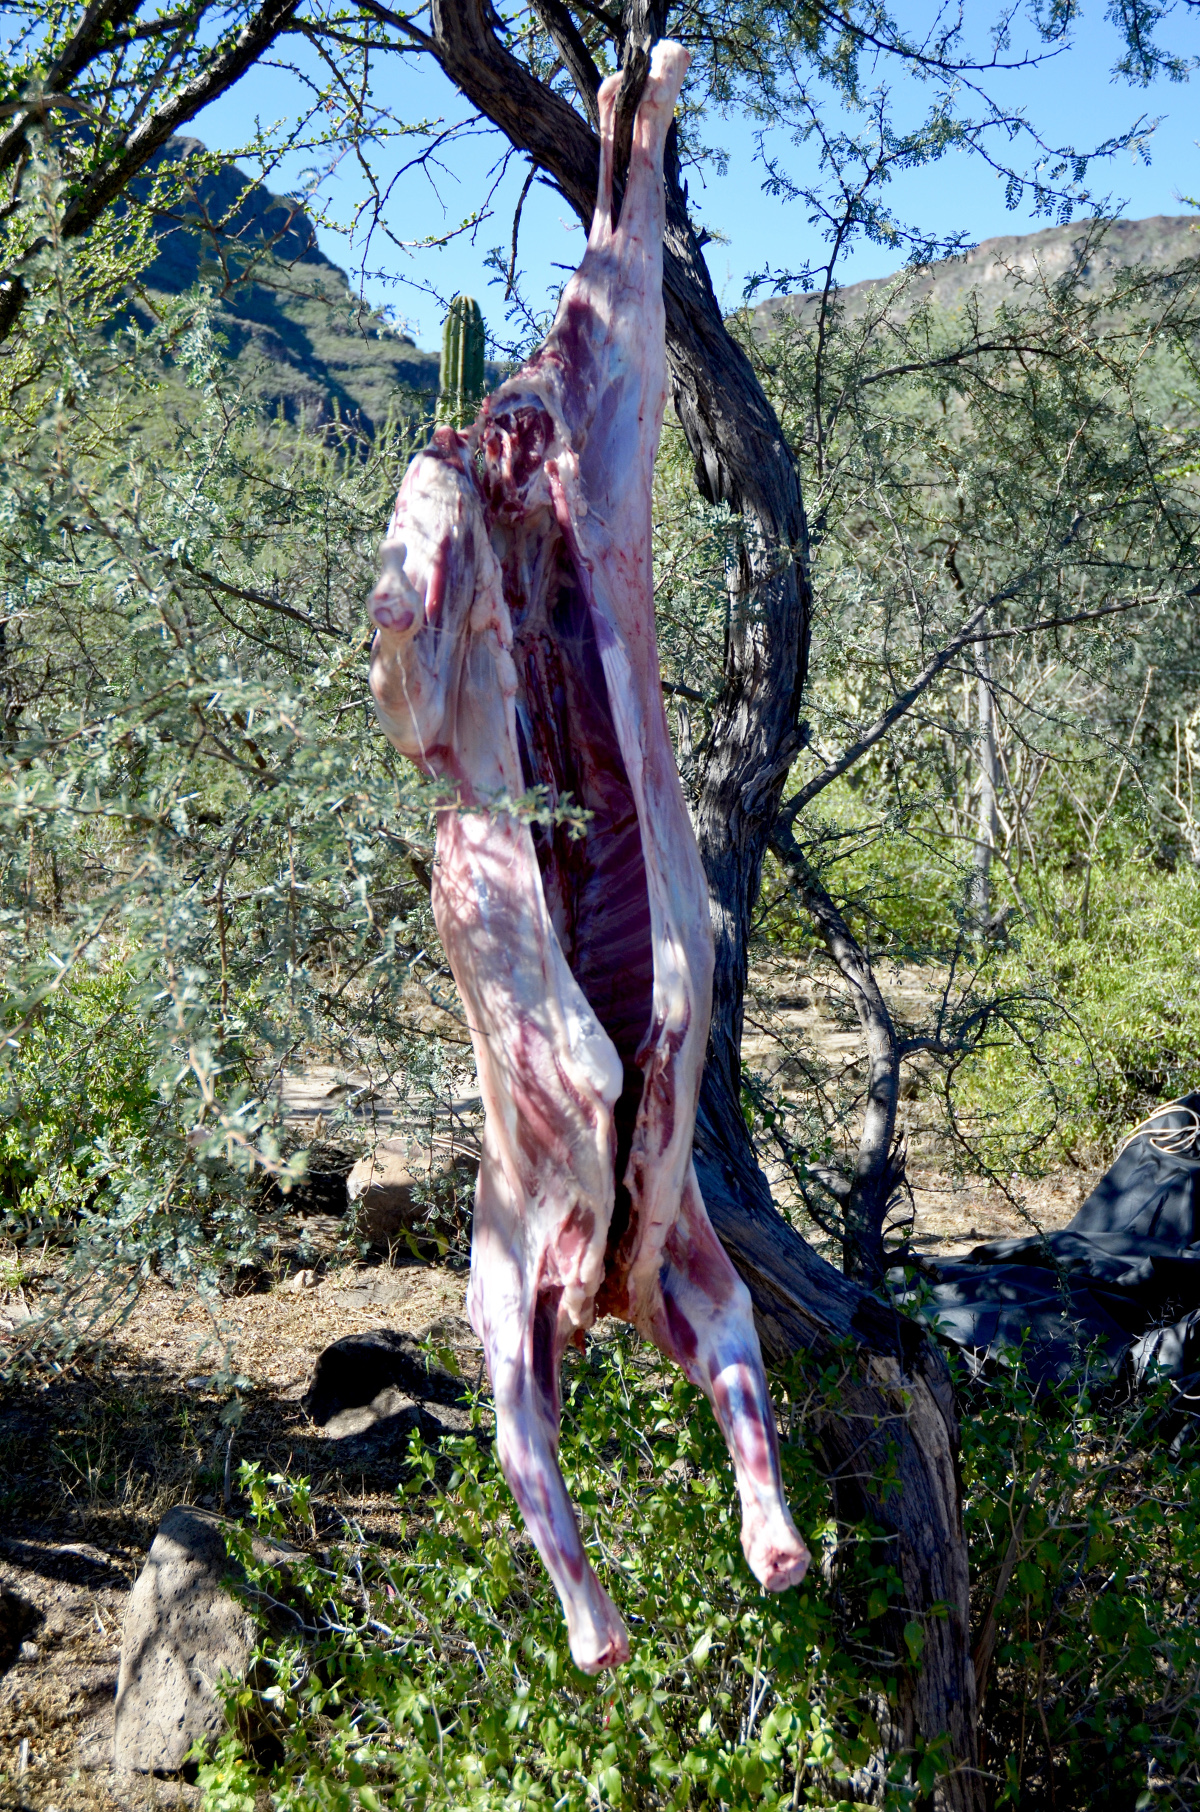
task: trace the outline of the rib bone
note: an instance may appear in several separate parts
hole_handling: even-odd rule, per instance
[[[773,1591],[800,1581],[809,1559],[783,1501],[776,1432],[747,1292],[711,1230],[690,1153],[710,1012],[713,957],[707,888],[669,740],[657,658],[652,592],[651,486],[666,393],[662,264],[664,143],[689,57],[678,44],[658,44],[638,111],[620,225],[612,227],[612,138],[617,76],[600,89],[602,145],[598,201],[586,251],[543,347],[487,401],[471,430],[440,428],[406,473],[382,553],[370,681],[381,723],[396,746],[457,795],[439,817],[432,905],[469,1020],[486,1114],[467,1308],[487,1351],[503,1471],[563,1603],[574,1661],[589,1673],[625,1660],[629,1641],[618,1613],[589,1566],[557,1462],[561,1354],[604,1313],[628,1320],[675,1360],[710,1400],[732,1453],[743,1510],[742,1546],[754,1575]],[[544,824],[514,806],[537,786],[553,809]],[[588,814],[581,830],[557,809],[571,803]]]

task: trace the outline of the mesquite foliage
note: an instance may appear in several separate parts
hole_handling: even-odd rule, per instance
[[[1188,1087],[1200,1060],[1192,970],[1179,965],[1200,911],[1194,846],[1200,416],[1196,261],[1119,272],[1097,289],[1087,273],[1105,238],[1097,222],[1064,273],[1015,280],[998,313],[919,306],[905,274],[847,310],[834,294],[780,312],[771,336],[751,317],[742,331],[802,467],[814,531],[813,677],[802,706],[808,735],[784,796],[801,802],[793,830],[892,1004],[894,1127],[927,1152],[931,1138],[956,1142],[964,1161],[1004,1179],[1085,1149],[1102,1153],[1155,1102]],[[761,1139],[795,1181],[797,1207],[841,1253],[845,1210],[817,1174],[853,1176],[864,1122],[865,1066],[830,1063],[777,1011],[778,973],[759,968],[747,1016],[778,1043],[769,1069],[750,1058],[746,1105]],[[713,731],[712,701],[726,630],[723,586],[741,534],[736,518],[690,498],[682,449],[669,446],[659,474],[659,634],[685,776],[702,766]],[[789,997],[829,991],[846,1028],[859,1029],[855,983],[825,951],[819,914],[781,862],[768,875],[758,932],[760,957],[798,966]],[[1116,943],[1144,952],[1139,968],[1117,963]]]
[[[5,1043],[0,1061],[0,1188],[11,1234],[26,1240],[60,1232],[78,1252],[78,1277],[121,1289],[149,1266],[191,1277],[243,1261],[260,1235],[263,1176],[291,1184],[302,1166],[280,1135],[279,1078],[319,1049],[349,1070],[401,1076],[414,1097],[446,1086],[461,1057],[456,1020],[438,1007],[446,987],[420,875],[431,801],[375,728],[366,689],[363,599],[372,582],[375,542],[417,429],[400,416],[368,445],[347,432],[262,423],[228,385],[203,294],[178,303],[153,328],[96,335],[85,305],[96,271],[55,235],[61,199],[49,180],[40,200],[53,282],[13,383],[0,400],[5,429],[0,485],[0,966]]]

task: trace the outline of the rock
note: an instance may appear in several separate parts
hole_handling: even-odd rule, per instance
[[[408,1432],[419,1419],[419,1405],[393,1385],[388,1385],[369,1404],[343,1409],[329,1417],[322,1427],[326,1436],[336,1440],[357,1439],[367,1435],[389,1437]]]
[[[223,1538],[224,1518],[192,1506],[177,1506],[166,1514],[157,1531],[145,1565],[131,1592],[123,1626],[114,1718],[113,1760],[118,1772],[178,1773],[194,1741],[218,1736],[225,1727],[218,1686],[222,1676],[242,1677],[253,1645],[253,1621],[221,1582],[238,1571],[228,1556]],[[255,1551],[274,1557],[291,1552],[280,1545],[255,1542]]]
[[[282,1287],[287,1293],[298,1294],[315,1286],[316,1280],[316,1275],[314,1270],[306,1268],[299,1271],[287,1279]]]
[[[369,1440],[372,1446],[405,1442],[415,1425],[427,1442],[435,1442],[442,1434],[466,1432],[470,1424],[463,1380],[428,1360],[417,1337],[385,1327],[345,1337],[319,1355],[310,1386],[300,1402],[308,1415],[332,1439],[352,1441]]]
[[[0,1674],[6,1671],[16,1660],[25,1658],[23,1649],[34,1646],[27,1641],[28,1635],[43,1622],[42,1614],[35,1605],[8,1588],[0,1591]]]
[[[452,1140],[430,1144],[402,1137],[392,1137],[380,1142],[372,1153],[359,1160],[347,1178],[347,1196],[350,1206],[356,1209],[358,1230],[372,1243],[385,1244],[411,1230],[426,1218],[431,1203],[471,1184],[479,1166],[476,1154]]]

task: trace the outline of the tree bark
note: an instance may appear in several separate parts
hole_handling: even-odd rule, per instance
[[[740,1103],[740,1050],[752,914],[786,775],[801,742],[797,715],[807,668],[811,603],[805,523],[798,474],[779,423],[747,357],[725,326],[691,221],[672,143],[668,144],[664,274],[668,363],[675,407],[694,459],[698,487],[709,502],[727,502],[742,528],[732,571],[723,679],[697,791],[696,832],[709,881],[716,951],[712,1029],[697,1126],[695,1155],[700,1184],[713,1224],[752,1293],[767,1357],[779,1362],[803,1348],[823,1365],[856,1348],[836,1414],[824,1415],[817,1431],[844,1522],[876,1522],[897,1559],[907,1599],[900,1621],[918,1620],[925,1640],[920,1667],[901,1667],[901,1721],[906,1740],[948,1738],[948,1769],[935,1788],[934,1803],[950,1812],[974,1812],[984,1804],[976,1764],[975,1682],[969,1646],[967,1558],[962,1526],[956,1412],[946,1364],[930,1340],[863,1287],[825,1264],[777,1212],[753,1151]],[[430,44],[445,73],[473,105],[551,177],[586,227],[591,224],[598,169],[598,142],[582,117],[532,75],[497,39],[485,0],[432,0]],[[891,1472],[899,1486],[885,1491],[879,1482]],[[906,1651],[898,1629],[892,1633],[898,1657]],[[571,68],[580,63],[579,46],[571,43]]]

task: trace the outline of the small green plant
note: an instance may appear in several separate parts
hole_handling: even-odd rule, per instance
[[[1016,1040],[999,1043],[964,1064],[957,1083],[964,1123],[973,1128],[983,1150],[1027,1137],[1049,1140],[1042,1162],[1078,1153],[1110,1159],[1115,1140],[1157,1106],[1195,1088],[1200,1071],[1200,871],[1190,865],[1168,874],[1128,855],[1097,870],[1092,879],[1089,921],[1085,931],[1063,898],[1056,916],[1017,925],[1009,945],[995,953],[991,965],[996,987],[1052,993],[1064,1006],[1043,1042],[1038,1067]]]
[[[818,1569],[802,1588],[776,1599],[757,1588],[739,1551],[740,1508],[714,1418],[682,1379],[657,1376],[631,1336],[622,1335],[569,1364],[562,1464],[594,1561],[631,1627],[632,1659],[614,1674],[588,1680],[571,1665],[558,1601],[521,1527],[485,1434],[488,1412],[477,1402],[472,1437],[445,1441],[439,1457],[413,1440],[403,1495],[411,1514],[400,1549],[385,1551],[346,1526],[321,1556],[274,1567],[253,1561],[246,1529],[237,1541],[266,1628],[253,1676],[228,1699],[233,1731],[200,1774],[208,1806],[247,1806],[264,1786],[279,1811],[311,1805],[510,1808],[626,1806],[849,1807],[858,1803],[852,1779],[879,1752],[890,1687],[865,1630],[848,1641]],[[246,1464],[240,1477],[262,1531],[312,1543],[309,1488]],[[814,1547],[832,1539],[826,1489],[805,1446],[790,1443],[786,1456],[791,1502]],[[838,1589],[883,1616],[900,1582],[858,1542],[840,1560]],[[912,1756],[893,1756],[887,1805],[905,1806],[917,1790]]]
[[[142,1011],[141,989],[127,960],[117,953],[95,968],[77,967],[46,1001],[9,1057],[0,1104],[0,1209],[13,1229],[35,1222],[43,1237],[65,1223],[101,1185],[112,1150],[142,1151],[151,1137],[163,1104],[155,1084],[160,1054]]]
[[[997,1806],[1066,1812],[1134,1812],[1134,1808],[1194,1806],[1200,1789],[1200,1631],[1194,1608],[1200,1557],[1200,1499],[1194,1426],[1181,1429],[1167,1393],[1122,1405],[1074,1382],[1058,1396],[1036,1398],[1018,1370],[965,1392],[963,1459],[967,1523],[976,1606],[976,1661],[983,1683],[982,1762],[997,1785]]]

